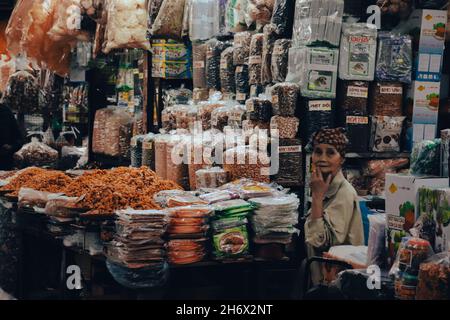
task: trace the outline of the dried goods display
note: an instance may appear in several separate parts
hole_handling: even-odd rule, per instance
[[[300,0],[296,2],[294,20],[293,41],[296,46],[302,46],[311,45],[324,42],[336,47],[339,46],[342,24],[342,20],[344,12],[344,1],[342,0],[316,1],[312,0]]]
[[[286,79],[288,68],[289,49],[291,45],[291,40],[287,39],[280,39],[275,41],[272,53],[271,68],[272,82],[284,82]]]
[[[302,152],[302,141],[297,139],[280,139],[278,143],[279,143],[278,151],[279,165],[278,171],[273,178],[273,181],[283,186],[299,186],[303,185]]]
[[[196,178],[196,187],[200,189],[201,188],[217,188],[227,183],[228,183],[228,173],[220,167],[213,167],[211,168],[207,168],[198,170],[195,172]]]
[[[245,31],[244,32],[240,32],[235,34],[234,39],[234,46],[233,57],[234,65],[237,66],[245,64],[249,64],[248,63],[250,52],[250,47],[252,36],[251,32]]]
[[[292,139],[296,138],[298,133],[299,127],[299,119],[295,117],[275,116],[271,118],[270,124],[271,136],[274,136],[274,130],[278,130],[277,135],[280,139]]]
[[[265,92],[265,90],[264,86],[260,85],[251,85],[250,88],[250,98],[258,97],[261,94]]]
[[[371,119],[372,126],[371,141],[371,147],[372,151],[379,152],[400,152],[400,142],[401,134],[405,117],[394,117],[372,116]]]
[[[302,114],[301,118],[303,124],[301,128],[305,142],[309,142],[313,134],[322,128],[330,128],[334,127],[335,123],[335,111],[334,100],[311,100],[307,99],[302,102]]]
[[[277,34],[283,37],[290,38],[292,35],[293,24],[295,9],[295,2],[287,0],[275,0],[273,14],[271,19],[271,23],[277,26]]]
[[[242,65],[236,67],[235,79],[236,81],[236,100],[240,103],[244,103],[248,99],[250,90],[249,81],[249,69],[248,65]]]
[[[242,178],[247,178],[262,182],[270,182],[269,169],[269,165],[270,159],[267,154],[258,153],[258,151],[252,149],[247,146],[239,146],[235,148],[225,151],[225,162],[223,166],[225,171],[229,172],[231,181]]]
[[[228,118],[228,124],[231,128],[236,129],[242,128],[242,123],[246,118],[246,107],[243,105],[236,104],[236,105],[230,108]]]
[[[82,31],[80,25],[77,25],[77,21],[81,21],[82,17],[82,12],[83,6],[80,0],[63,0],[55,2],[54,13],[55,19],[51,28],[48,32],[48,36],[55,41],[63,41],[72,42],[77,40],[84,41],[89,41],[89,35],[86,31]]]
[[[439,176],[440,149],[441,143],[440,139],[433,140],[425,140],[414,145],[411,155],[411,164],[410,168],[413,175],[422,175]]]
[[[223,93],[233,93],[236,91],[235,86],[236,86],[235,75],[235,68],[233,60],[234,51],[234,47],[229,47],[223,51],[221,55],[220,68],[220,72],[221,88]]]
[[[369,86],[369,82],[361,81],[342,81],[340,85],[338,94],[338,98],[341,102],[340,103],[341,109],[347,114],[359,113],[360,114],[368,114],[368,108]]]
[[[148,19],[146,1],[144,0],[110,0],[107,4],[108,16],[106,30],[106,42],[103,51],[108,54],[112,49],[128,48],[138,48],[146,50],[150,50],[150,43],[147,37]],[[155,21],[156,26],[157,21]]]
[[[347,131],[347,136],[350,142],[348,148],[348,152],[367,152],[369,149],[370,132],[369,117],[363,114],[354,113],[354,114],[345,116],[345,127]]]
[[[110,170],[97,170],[86,172],[81,176],[75,179],[63,189],[60,191],[71,197],[80,197],[76,207],[90,210],[88,214],[112,214],[117,210],[125,209],[129,208],[142,210],[153,209],[160,209],[159,205],[154,202],[153,195],[162,190],[182,189],[175,182],[161,179],[152,171],[148,168],[127,168],[121,167]]]
[[[206,60],[206,56],[207,48],[205,43],[198,42],[194,42],[192,46],[193,54],[193,82],[194,88],[207,88],[206,81],[205,66]]]
[[[400,170],[409,166],[409,159],[405,158],[400,158],[398,159],[374,160],[368,161],[366,166],[364,170],[364,175],[369,178],[369,184],[368,188],[370,194],[375,195],[382,195],[384,191],[385,187],[386,173],[396,173]]]
[[[220,71],[221,55],[223,51],[232,45],[230,42],[225,41],[220,41],[216,39],[210,39],[206,44],[207,48],[206,57],[206,84],[209,89],[220,90],[221,79],[220,78]]]
[[[344,80],[374,81],[377,48],[377,28],[373,25],[362,23],[356,23],[352,24],[344,24],[340,49],[339,77]]]
[[[159,36],[172,38],[177,39],[181,38],[182,34],[183,24],[183,20],[185,4],[185,0],[165,0],[162,4],[160,8],[157,16],[153,24],[151,32],[152,36]]]
[[[378,82],[372,85],[372,94],[371,92],[372,100],[371,113],[376,116],[403,116],[403,84],[396,82]]]
[[[17,112],[28,113],[32,113],[39,112],[39,87],[38,80],[31,72],[25,71],[19,71],[11,75],[9,79],[6,92],[5,91],[4,101],[13,111]]]
[[[265,122],[269,122],[272,116],[272,104],[269,99],[262,97],[257,98],[252,98],[247,100],[246,102],[247,116],[248,120]]]
[[[205,131],[211,129],[212,123],[211,118],[212,120],[212,114],[214,110],[224,107],[224,102],[219,102],[210,101],[206,102],[203,102],[198,105],[198,113],[199,121],[201,121],[202,125],[202,129]]]
[[[19,151],[14,154],[14,160],[16,164],[22,168],[33,166],[44,167],[49,167],[56,168],[59,157],[59,155],[57,151],[43,143],[39,142],[37,139],[33,138],[31,143],[24,145]]]
[[[275,42],[277,39],[277,26],[274,24],[269,24],[264,27],[263,32],[264,36],[263,37],[263,45],[261,71],[262,72],[261,76],[263,84],[268,84],[272,83],[272,54],[274,47]]]
[[[154,0],[148,2],[149,23],[149,28],[151,31],[153,23],[156,19],[162,4],[164,0]]]
[[[408,35],[399,35],[392,33],[383,32],[379,34],[379,39],[378,56],[376,70],[376,77],[378,81],[396,81],[404,83],[411,83],[412,77],[413,60],[412,43],[412,38]]]
[[[253,34],[250,45],[249,62],[249,83],[252,85],[261,85],[262,83],[261,75],[262,69],[261,70],[262,60],[262,56],[263,42],[264,34],[263,33]]]
[[[200,40],[207,40],[213,37],[219,33],[219,5],[218,1],[210,0],[189,0],[190,7],[189,10],[189,36],[191,41]]]
[[[230,111],[233,106],[234,105],[228,105],[226,106],[220,107],[213,110],[211,114],[211,127],[220,131],[223,131],[226,125],[227,127],[228,123],[228,116]]]
[[[274,0],[248,0],[248,4],[246,10],[247,13],[246,18],[246,23],[250,26],[255,23],[256,30],[262,30],[263,26],[269,23],[271,19],[274,6]]]
[[[166,164],[166,179],[176,182],[179,185],[186,189],[189,188],[188,168],[187,164],[186,164],[181,161],[185,155],[185,145],[186,141],[183,136],[175,136],[170,137],[166,144]]]
[[[300,92],[300,87],[296,84],[292,83],[282,82],[274,85],[271,89],[273,112],[275,115],[284,116],[286,117],[295,115]]]
[[[416,294],[416,300],[447,300],[450,295],[450,265],[449,254],[448,253],[441,253],[433,256],[421,265],[418,277],[418,282]]]
[[[133,136],[131,139],[130,144],[131,162],[131,166],[135,168],[140,168],[142,165],[142,161],[143,143],[145,136],[143,135],[139,135],[137,136]]]
[[[413,8],[413,0],[398,0],[400,1],[392,0],[378,0],[377,3],[381,10],[382,14],[388,14],[393,16],[397,16],[403,19],[409,16]]]
[[[175,108],[174,106],[170,107],[166,107],[164,110],[163,109],[161,114],[162,124],[162,128],[165,132],[169,132],[175,129],[176,129],[176,125]]]

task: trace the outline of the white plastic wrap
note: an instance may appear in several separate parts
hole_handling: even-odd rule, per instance
[[[344,0],[297,0],[295,10],[293,40],[294,46],[310,45],[325,42],[333,46],[339,46],[340,37],[342,25],[342,21],[344,10]]]
[[[159,36],[173,38],[177,39],[181,38],[183,26],[183,22],[185,5],[185,0],[165,0],[162,4],[157,17],[153,24],[151,32],[153,36]]]
[[[190,17],[189,22],[189,34],[191,41],[200,40],[207,40],[219,33],[219,2],[216,0],[191,0],[191,6],[189,14]]]
[[[340,52],[339,77],[345,80],[350,80],[373,81],[374,79],[376,61],[377,47],[377,31],[376,26],[365,23],[356,23],[352,24],[344,24],[341,41]]]
[[[369,233],[368,242],[367,261],[367,265],[376,265],[380,266],[383,265],[384,259],[383,255],[385,251],[385,238],[386,218],[386,214],[379,214],[375,215],[368,215],[369,223]]]
[[[107,6],[108,12],[108,17],[106,31],[106,43],[103,51],[108,54],[112,49],[128,48],[138,48],[146,50],[150,50],[150,43],[147,37],[148,29],[148,16],[146,2],[145,0],[108,0]]]

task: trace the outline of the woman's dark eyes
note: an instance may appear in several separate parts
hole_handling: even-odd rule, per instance
[[[335,155],[335,151],[333,150],[327,150],[327,155],[331,156]]]

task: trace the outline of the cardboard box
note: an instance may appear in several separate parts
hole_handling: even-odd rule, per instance
[[[402,237],[407,236],[409,229],[413,227],[417,217],[419,216],[418,199],[418,190],[422,187],[448,187],[448,179],[442,178],[425,178],[408,175],[394,174],[387,174],[385,188],[386,204],[387,224],[386,228],[387,232],[386,236],[388,252],[389,262],[392,263],[400,243]]]
[[[447,21],[447,11],[443,10],[415,10],[410,18],[411,27],[412,26],[420,27],[419,50],[415,66],[415,79],[421,81],[434,81],[438,82],[441,80],[445,39],[445,33]]]

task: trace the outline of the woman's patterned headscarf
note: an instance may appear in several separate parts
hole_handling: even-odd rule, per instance
[[[345,133],[345,128],[335,128],[333,129],[322,129],[316,132],[312,137],[312,147],[313,147],[319,144],[328,144],[334,146],[343,158],[345,158],[347,146],[349,142],[347,137]]]

